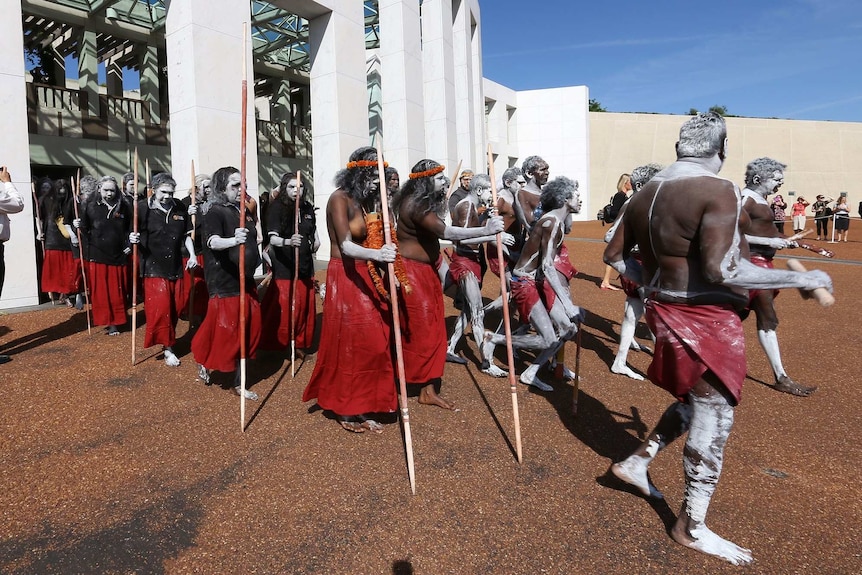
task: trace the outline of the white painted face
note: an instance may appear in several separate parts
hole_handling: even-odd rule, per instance
[[[286,186],[286,193],[288,197],[291,201],[295,202],[297,197],[298,192],[297,185],[297,181],[295,178],[289,180]]]
[[[159,185],[153,192],[156,201],[161,204],[165,204],[169,202],[173,197],[175,192],[175,186],[169,183],[170,182],[166,182]]]
[[[202,180],[200,188],[200,192],[204,197],[201,199],[196,198],[197,201],[204,201],[208,197],[211,190],[211,180]]]
[[[131,179],[126,182],[124,192],[126,195],[133,196],[135,192],[135,181]]]
[[[101,184],[100,189],[100,194],[103,201],[110,203],[112,203],[116,200],[118,192],[117,187],[115,183],[110,181],[106,181]]]
[[[545,161],[538,165],[538,166],[533,174],[534,179],[537,186],[540,187],[544,186],[547,182],[549,178],[549,165]]]
[[[517,178],[511,181],[507,187],[507,190],[513,195],[517,194],[526,184],[526,179],[522,176],[518,176]]]
[[[487,206],[491,204],[492,200],[492,190],[490,186],[482,186],[476,190],[480,203]]]
[[[764,187],[766,190],[767,195],[777,192],[779,188],[783,185],[784,181],[784,175],[782,171],[776,170],[771,177],[767,178],[763,183]]]
[[[226,189],[226,197],[229,202],[233,203],[237,202],[241,192],[241,174],[238,172],[234,172],[229,177]]]
[[[567,203],[568,206],[571,213],[579,213],[581,209],[582,204],[577,186],[576,185],[572,196]]]
[[[444,173],[440,172],[434,176],[433,180],[434,184],[434,192],[439,192],[446,188],[447,183],[447,179]]]

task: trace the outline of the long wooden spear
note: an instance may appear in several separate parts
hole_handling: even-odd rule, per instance
[[[135,366],[136,354],[136,339],[137,317],[138,255],[138,243],[132,245],[132,304],[131,357],[132,365]],[[137,196],[138,176],[138,151],[135,147],[134,162],[133,209],[133,232],[138,233],[138,200]],[[149,186],[149,169],[147,163],[147,177]]]
[[[506,285],[504,270],[501,269],[501,276],[500,280],[503,315],[506,343],[509,382],[511,387],[516,450],[518,462],[522,463],[522,449],[518,399],[514,363],[514,357],[512,345],[512,337],[508,293],[508,289]],[[497,193],[492,148],[488,143],[487,153],[492,192],[492,205],[496,207],[498,198]],[[502,233],[496,234],[497,254],[498,259],[502,266],[505,262],[503,248]]]
[[[404,437],[410,485],[412,494],[415,495],[415,469],[407,397],[406,379],[400,323],[400,316],[394,263],[387,263],[388,270],[389,288],[396,352],[396,359],[400,392],[399,401],[404,430]],[[385,169],[382,151],[382,135],[377,133],[377,157],[380,183],[381,207],[383,222],[383,232],[386,245],[392,245],[390,220],[387,190],[385,184]]]
[[[88,291],[84,253],[81,233],[80,228],[76,228],[76,235],[78,240],[79,260],[81,267],[84,295],[86,307],[86,312],[88,335],[91,334],[90,308]],[[73,205],[76,220],[80,218],[79,213],[78,203],[80,195],[79,189],[80,181],[80,170],[78,170],[77,179],[73,184]]]
[[[239,226],[245,227],[246,205],[246,180],[247,162],[246,158],[247,150],[246,142],[247,132],[247,107],[248,99],[247,76],[247,23],[243,21],[242,64],[241,97],[241,161],[240,172],[241,176],[239,222]],[[240,285],[239,304],[240,368],[240,397],[241,433],[245,428],[245,400],[246,378],[246,325],[245,244],[239,246],[239,281]]]
[[[41,211],[38,198],[35,187],[35,183],[31,182],[31,192],[34,203],[34,207],[36,218],[37,231],[40,237],[41,248],[43,259],[44,260],[46,249],[46,245],[41,215]]]
[[[293,280],[291,283],[291,303],[290,310],[291,332],[291,378],[295,377],[295,366],[296,332],[296,319],[295,315],[296,305],[296,285],[298,281],[300,252],[299,247],[294,247],[294,271]],[[294,234],[299,234],[299,229],[300,198],[301,190],[301,171],[297,169],[295,209]]]
[[[195,268],[189,269],[190,287],[187,315],[189,323],[189,331],[193,329],[194,315],[195,275]],[[191,160],[191,187],[190,192],[191,206],[196,207],[196,177],[194,160]],[[191,222],[192,226],[191,231],[191,237],[193,246],[195,241],[196,215],[191,215]],[[192,252],[190,258],[196,256]]]
[[[447,201],[456,188],[458,184],[457,185],[458,180],[458,176],[460,172],[462,163],[463,160],[459,160],[453,176],[450,181],[450,186],[447,192],[446,197]]]

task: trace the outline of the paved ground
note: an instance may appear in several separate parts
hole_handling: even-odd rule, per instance
[[[0,572],[9,574],[132,573],[354,573],[385,574],[688,573],[849,574],[862,572],[858,364],[862,313],[854,300],[862,274],[862,243],[833,244],[837,261],[805,261],[832,274],[838,303],[826,311],[789,289],[778,299],[782,351],[791,377],[821,387],[812,398],[800,399],[771,390],[771,371],[757,343],[753,318],[746,322],[749,376],[728,447],[724,475],[709,513],[711,528],[753,551],[756,563],[743,569],[677,546],[665,533],[680,505],[682,493],[681,441],[671,446],[655,461],[651,473],[667,502],[654,502],[638,497],[606,477],[607,465],[629,453],[653,426],[671,398],[654,386],[609,373],[625,296],[597,288],[603,271],[599,222],[577,223],[568,242],[572,259],[581,272],[572,284],[574,298],[592,313],[584,332],[578,417],[571,416],[573,385],[556,380],[554,393],[535,393],[520,385],[518,391],[524,459],[519,465],[513,453],[512,397],[506,381],[489,378],[472,366],[447,365],[442,392],[462,409],[455,414],[409,402],[417,473],[417,495],[410,495],[399,425],[390,425],[382,435],[349,435],[300,398],[315,361],[309,357],[292,380],[289,363],[275,353],[250,362],[250,380],[264,401],[249,404],[248,428],[240,433],[239,398],[217,385],[206,387],[197,380],[186,337],[178,347],[184,364],[177,369],[166,368],[154,349],[141,350],[131,367],[129,332],[118,338],[87,334],[83,314],[57,308],[0,316],[0,347],[15,358],[0,368],[4,399],[0,407]],[[629,363],[645,372],[650,356],[632,352]],[[462,348],[466,358],[475,359],[472,343]],[[489,280],[484,291],[491,298],[497,285]],[[574,368],[574,349],[570,344],[567,360]]]

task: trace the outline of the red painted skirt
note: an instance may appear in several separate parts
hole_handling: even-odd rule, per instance
[[[390,342],[391,315],[388,304],[381,300],[374,287],[365,261],[333,258],[328,265],[322,326],[318,357],[310,380],[303,394],[302,401],[316,399],[320,407],[344,416],[368,413],[393,412],[398,408]]]
[[[294,280],[280,279],[273,279],[267,288],[261,306],[263,321],[260,348],[267,350],[285,350],[291,343],[291,286]],[[296,348],[307,349],[312,347],[315,333],[316,311],[313,278],[306,278],[295,282],[296,288],[294,312]]]
[[[94,262],[88,262],[87,276],[94,325],[118,326],[126,324],[126,295],[128,291],[128,265],[111,265]]]
[[[224,372],[233,372],[236,368],[236,363],[240,358],[239,320],[240,296],[228,297],[213,296],[209,299],[206,317],[193,337],[191,348],[196,362],[208,369]],[[261,327],[260,305],[258,301],[256,292],[247,292],[245,297],[246,309],[246,326],[247,358],[254,358],[259,344]]]
[[[204,276],[203,265],[203,255],[197,255],[198,267],[192,270],[186,268],[188,258],[183,258],[183,264],[185,283],[187,289],[189,289],[189,296],[191,299],[191,292],[194,292],[193,310],[192,311],[193,315],[202,318],[205,316],[208,305],[209,296]],[[183,308],[180,317],[187,319],[187,309]]]
[[[533,278],[527,277],[513,278],[511,285],[512,299],[516,302],[521,322],[525,323],[529,323],[529,315],[536,303],[541,302],[548,311],[552,308],[556,300],[556,294],[548,281],[536,282]]]
[[[737,404],[740,400],[743,382],[746,375],[745,341],[741,321],[731,305],[696,305],[674,304],[648,300],[646,304],[646,320],[656,339],[654,355],[648,370],[648,377],[655,384],[668,391],[681,401],[687,401],[688,393],[707,370],[715,374],[733,396]]]
[[[475,276],[481,288],[484,272],[478,251],[475,255],[467,256],[461,255],[457,253],[452,253],[449,266],[449,272],[452,278],[456,283],[460,283],[462,278],[471,273]]]
[[[399,303],[401,312],[402,338],[406,383],[424,383],[442,377],[445,365],[447,341],[442,288],[435,265],[404,258],[403,261],[412,290],[410,294],[400,293]]]
[[[82,274],[79,260],[74,259],[71,251],[49,249],[45,251],[41,277],[41,291],[46,293],[51,292],[66,294],[74,294],[80,291]]]
[[[168,347],[174,346],[176,339],[176,327],[179,316],[179,312],[187,306],[187,296],[184,278],[176,280],[170,280],[165,278],[145,277],[143,283],[145,302],[146,330],[144,348],[159,344]]]

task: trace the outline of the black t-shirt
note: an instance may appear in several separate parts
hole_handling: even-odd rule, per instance
[[[234,204],[215,204],[210,206],[206,214],[199,214],[199,218],[202,222],[202,237],[204,261],[204,270],[207,287],[210,296],[230,297],[239,295],[239,245],[223,250],[212,250],[209,246],[209,239],[213,236],[219,236],[223,238],[232,238],[235,234],[235,230],[239,225],[239,207]],[[245,227],[248,231],[245,244],[245,264],[246,290],[254,291],[254,272],[261,262],[257,244],[257,232],[253,214],[246,209],[245,220]]]
[[[71,224],[73,220],[66,220],[62,206],[57,205],[58,200],[54,198],[49,199],[47,196],[39,199],[40,207],[41,225],[44,236],[45,248],[51,250],[71,251],[71,245],[70,240],[63,235],[59,227],[58,218],[63,215],[63,222]]]
[[[454,190],[448,200],[448,208],[450,213],[450,217],[454,219],[454,214],[455,208],[459,202],[465,198],[469,193],[469,191],[460,186],[455,190]]]
[[[316,224],[313,204],[303,200],[300,205],[299,232],[303,237],[302,243],[299,247],[299,278],[311,278],[314,273],[314,264],[312,254],[312,249],[315,238]],[[288,206],[277,199],[270,203],[267,212],[267,228],[271,233],[275,233],[286,240],[294,235],[294,205],[292,201]],[[293,279],[295,266],[294,254],[296,249],[291,246],[277,247],[270,244],[270,252],[273,270],[273,278],[278,279]]]
[[[125,248],[129,247],[128,236],[131,229],[133,216],[131,207],[124,199],[119,199],[113,207],[108,206],[100,198],[85,203],[79,210],[82,234],[87,236],[87,260],[108,265],[125,265],[127,261],[127,256],[124,252]]]
[[[183,274],[183,246],[185,239],[191,228],[191,222],[185,205],[180,201],[171,199],[168,209],[163,208],[153,199],[143,199],[138,201],[138,230],[140,234],[139,254],[141,261],[140,274],[145,277],[156,277],[176,280]]]
[[[611,221],[615,221],[619,214],[628,197],[626,193],[618,191],[612,198],[611,203],[611,209],[610,211]]]
[[[74,219],[81,216],[80,214],[83,210],[79,201],[75,197],[71,197],[64,207],[64,221],[71,225]],[[80,248],[83,247],[85,259],[88,253],[87,246],[87,239],[86,235],[81,231],[80,238],[82,245],[76,248],[72,247],[73,258],[78,259],[80,258]],[[72,233],[77,236],[77,230],[72,226]],[[75,210],[76,204],[78,207],[79,215],[77,216]]]

